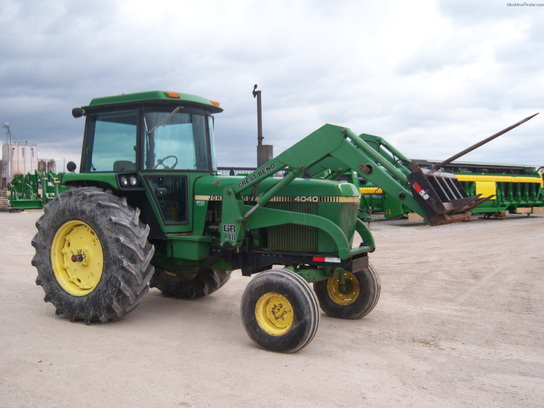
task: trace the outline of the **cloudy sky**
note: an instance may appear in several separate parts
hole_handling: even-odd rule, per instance
[[[464,161],[544,166],[544,0],[533,0],[542,6],[510,0],[421,0],[417,1],[317,0],[206,0],[87,0],[0,0],[0,123],[9,123],[12,134],[18,141],[38,144],[40,158],[55,158],[59,169],[70,159],[79,164],[83,120],[71,118],[71,108],[87,104],[94,97],[158,89],[196,94],[220,101],[225,111],[216,118],[217,153],[219,166],[253,166],[256,162],[256,104],[251,92],[255,83],[262,91],[265,144],[272,144],[276,155],[325,123],[347,126],[357,133],[369,133],[383,136],[411,159],[445,159],[460,150],[536,112],[542,113],[527,123],[463,158]]]

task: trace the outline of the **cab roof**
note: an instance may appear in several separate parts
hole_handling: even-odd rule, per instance
[[[213,113],[218,113],[223,111],[218,102],[209,99],[194,95],[176,92],[158,91],[148,91],[144,92],[116,95],[114,96],[101,97],[92,99],[88,106],[82,108],[94,108],[106,105],[122,105],[127,104],[150,103],[156,102],[161,103],[172,103],[177,104],[182,103],[186,103],[190,105],[203,107],[209,110]]]

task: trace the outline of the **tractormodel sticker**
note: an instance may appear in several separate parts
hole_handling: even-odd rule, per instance
[[[234,224],[224,224],[223,227],[223,231],[227,233],[235,233],[236,231],[236,225]]]
[[[311,203],[359,203],[359,197],[354,196],[350,197],[342,196],[276,196],[271,199],[270,202],[297,202],[302,203],[306,202]],[[195,195],[194,199],[204,201],[222,201],[222,195]],[[253,203],[258,202],[259,197],[253,196],[241,196],[245,203]]]
[[[226,239],[229,241],[236,241],[236,232],[237,228],[235,224],[224,224],[223,227],[223,232],[226,233]]]

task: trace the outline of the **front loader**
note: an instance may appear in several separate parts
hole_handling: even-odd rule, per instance
[[[89,105],[72,110],[75,117],[86,116],[80,171],[74,174],[75,164],[69,163],[70,172],[62,175],[62,184],[71,188],[46,205],[44,214],[36,223],[38,231],[32,242],[36,252],[32,262],[38,271],[37,283],[46,291],[45,300],[56,306],[56,313],[66,315],[71,321],[102,322],[119,319],[138,305],[150,286],[159,289],[165,297],[196,298],[211,294],[227,282],[232,270],[240,269],[243,275],[253,275],[241,299],[242,322],[250,338],[261,348],[281,352],[295,352],[309,343],[317,331],[321,309],[330,316],[356,320],[369,313],[377,304],[380,293],[379,277],[368,261],[368,254],[376,248],[367,226],[358,219],[359,190],[351,183],[311,178],[324,170],[340,174],[351,169],[396,197],[433,225],[459,221],[485,198],[467,197],[454,175],[437,171],[424,171],[412,165],[409,172],[399,170],[349,129],[326,124],[247,176],[220,176],[216,169],[214,148],[213,115],[222,111],[218,103],[201,97],[173,92],[152,91],[93,99]],[[444,196],[437,192],[437,185],[452,190],[452,195]]]

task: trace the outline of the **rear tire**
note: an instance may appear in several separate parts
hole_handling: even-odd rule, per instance
[[[58,315],[64,314],[72,321],[82,320],[88,324],[94,321],[104,322],[118,319],[135,308],[147,293],[149,280],[154,272],[150,262],[155,249],[147,240],[150,228],[139,221],[139,210],[129,207],[125,198],[121,198],[97,188],[91,187],[68,190],[46,205],[44,215],[35,223],[38,231],[32,241],[36,251],[32,261],[38,272],[36,284],[41,285],[45,293],[44,301],[53,303]]]
[[[355,272],[344,271],[346,284],[344,288],[339,285],[339,276],[335,275],[323,281],[314,282],[313,285],[321,308],[328,316],[347,319],[359,319],[370,313],[374,308],[378,302],[381,291],[381,286],[378,274],[370,264],[368,268]]]
[[[199,273],[191,279],[184,279],[169,273],[163,269],[155,268],[155,272],[150,282],[150,287],[155,287],[161,291],[163,296],[181,299],[193,299],[209,295],[221,288],[230,278],[232,271],[225,270],[207,269]]]
[[[292,271],[280,269],[263,272],[251,279],[243,294],[241,302],[241,311],[242,321],[248,335],[260,348],[271,351],[286,353],[296,352],[311,342],[317,332],[320,314],[316,296],[306,281],[300,276]]]

